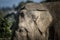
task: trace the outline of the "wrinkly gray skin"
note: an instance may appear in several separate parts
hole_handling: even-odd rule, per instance
[[[42,9],[41,11],[35,10],[30,10],[25,9],[21,10],[19,14],[20,14],[19,17],[18,29],[15,31],[16,35],[15,33],[16,39],[14,37],[14,40],[48,40],[48,34],[47,36],[48,32],[48,27],[52,21],[53,20],[51,15],[48,10],[43,9],[45,10]]]
[[[47,35],[48,33],[47,32],[49,24],[50,24],[51,21],[52,23],[52,17],[49,13],[49,11],[42,11],[44,12],[37,11],[33,11],[21,10],[23,12],[20,13],[19,20],[19,25],[18,23],[19,27],[18,30],[16,32],[17,36],[16,34],[18,40],[47,40],[46,36],[47,37],[46,33]]]
[[[18,29],[17,30],[15,30],[15,36],[14,37],[13,40],[48,40],[48,38],[50,36],[51,33],[49,33],[49,30],[52,30],[53,33],[53,35],[51,36],[52,38],[51,40],[58,40],[60,36],[60,34],[59,34],[60,32],[58,28],[59,28],[60,25],[59,24],[60,24],[59,20],[60,21],[60,16],[57,16],[60,15],[60,14],[59,14],[60,12],[56,10],[60,10],[56,8],[59,7],[59,2],[57,2],[56,4],[55,3],[47,3],[47,4],[34,4],[33,2],[32,5],[31,4],[27,4],[25,5],[25,9],[22,9],[19,14],[18,20],[20,20],[18,21]],[[53,31],[53,28],[54,28],[54,31]],[[56,7],[56,5],[58,6]],[[58,38],[55,38],[58,37]],[[52,4],[52,6],[51,5]],[[52,27],[54,27],[52,28]],[[54,32],[54,31],[56,31]],[[54,36],[52,37],[52,36]],[[55,37],[53,38],[53,37]],[[46,7],[47,7],[47,8]],[[59,13],[58,12],[59,12]],[[57,21],[58,20],[58,21]],[[56,35],[57,35],[57,36]]]

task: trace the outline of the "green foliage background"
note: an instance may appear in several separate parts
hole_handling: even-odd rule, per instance
[[[10,27],[10,22],[6,19],[1,16],[3,15],[0,15],[0,38],[6,38],[11,37],[11,31],[9,25]],[[1,13],[0,12],[0,14],[1,14]]]

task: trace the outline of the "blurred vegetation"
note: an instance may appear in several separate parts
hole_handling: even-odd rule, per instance
[[[45,0],[40,3],[51,2],[55,2],[60,1],[60,0]]]
[[[53,2],[60,1],[60,0],[46,0],[46,2]]]
[[[7,19],[3,18],[2,14],[4,14],[0,12],[0,38],[7,38],[11,36],[11,31],[9,27],[10,25],[9,21]]]
[[[27,0],[26,3],[33,3],[33,1],[31,0]]]
[[[8,23],[8,20],[1,17],[0,18],[0,38],[2,38],[6,37],[6,38],[11,36],[11,33],[9,32],[11,32],[9,28],[10,23]]]

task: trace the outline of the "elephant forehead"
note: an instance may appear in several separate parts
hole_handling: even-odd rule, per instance
[[[36,21],[37,27],[43,32],[47,31],[46,30],[50,25],[53,19],[51,13],[50,15],[49,11],[30,11],[30,12],[32,15],[33,18],[34,16],[33,20]]]
[[[40,32],[45,32],[48,27],[51,23],[53,19],[51,13],[50,15],[49,11],[30,11],[25,14],[23,15],[25,15],[23,20],[21,21],[23,22],[19,22],[19,25],[26,28],[31,30],[32,28],[32,31],[37,23],[37,27],[42,31]],[[36,24],[34,22],[35,20]],[[28,16],[29,16],[29,17],[28,18]],[[20,20],[21,20],[21,19],[20,18]]]

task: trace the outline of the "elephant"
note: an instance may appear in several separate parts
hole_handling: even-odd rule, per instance
[[[18,15],[17,15],[17,20],[16,20],[17,21],[17,24],[14,24],[18,26],[15,26],[16,27],[16,30],[14,30],[14,34],[16,35],[13,37],[13,40],[59,40],[59,37],[60,37],[59,35],[60,35],[59,33],[60,33],[58,29],[59,29],[59,24],[60,24],[59,20],[60,21],[60,16],[59,16],[60,14],[59,13],[60,13],[59,8],[60,8],[60,6],[59,6],[59,2],[52,2],[52,3],[42,3],[41,5],[40,3],[28,3],[23,5],[23,8],[21,8],[21,10],[20,9]],[[12,29],[14,29],[13,27]],[[59,7],[59,8],[58,8]]]

